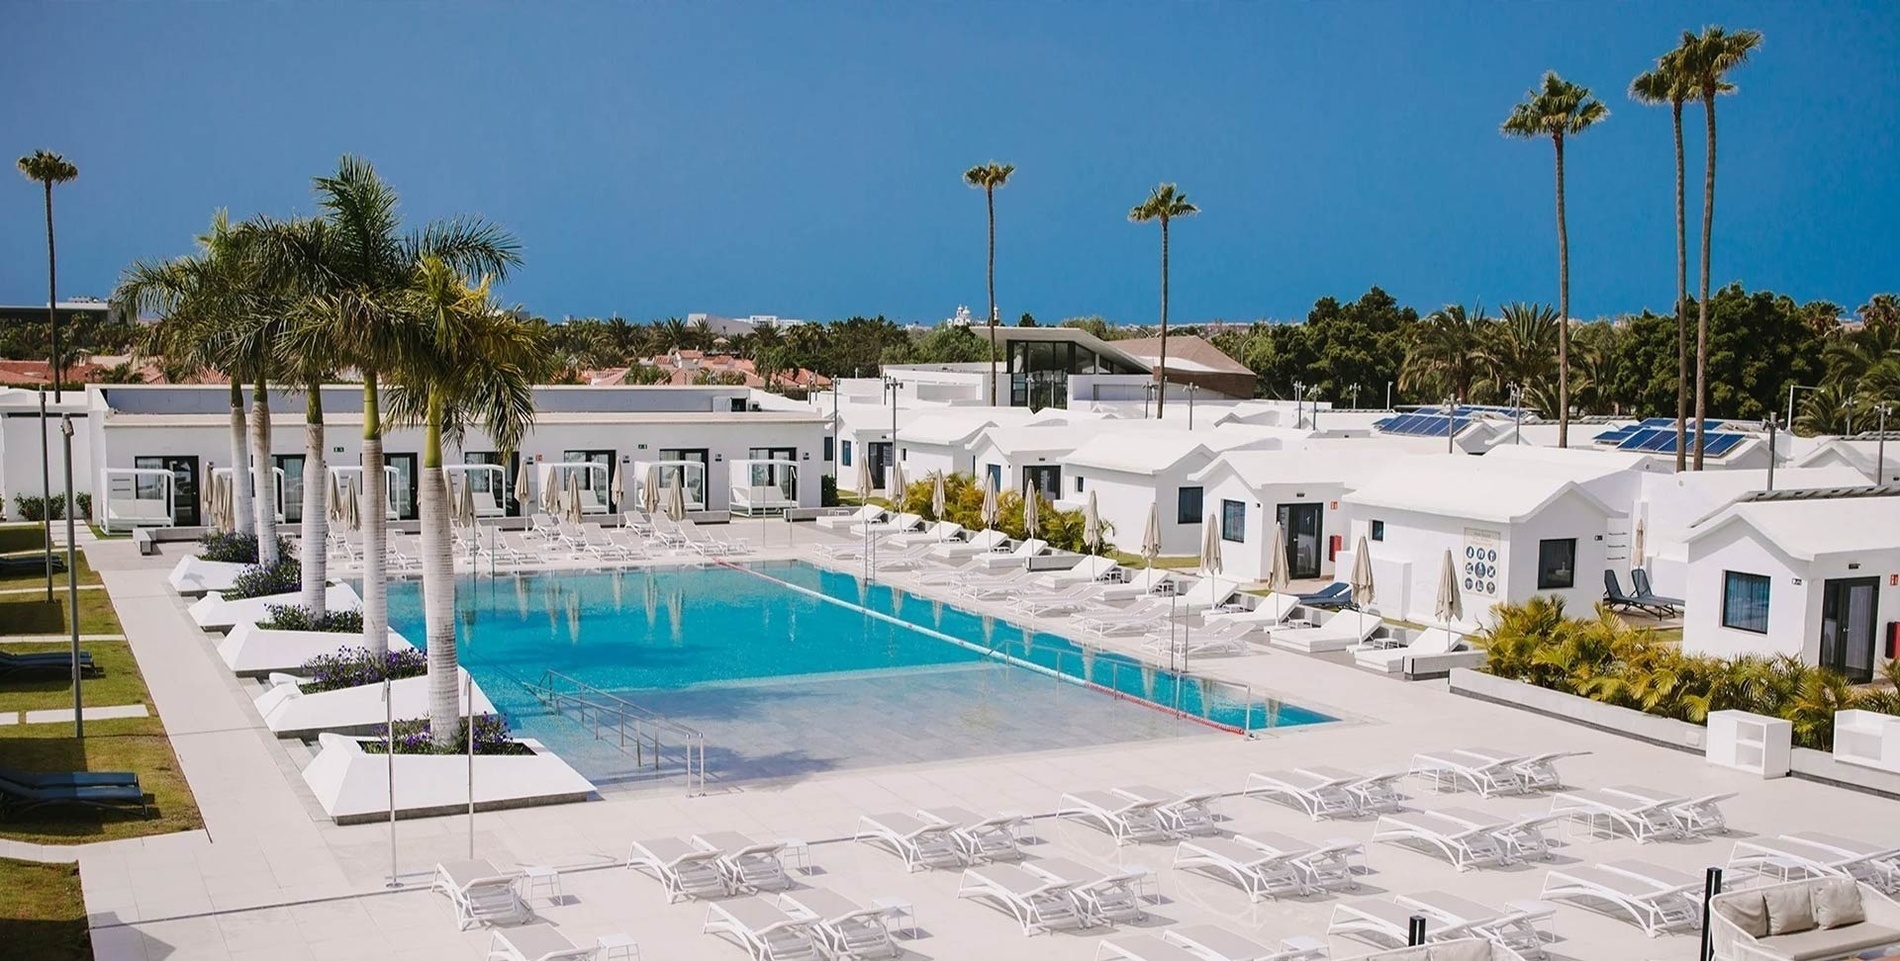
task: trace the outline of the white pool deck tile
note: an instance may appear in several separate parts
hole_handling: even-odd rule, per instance
[[[1525,751],[1560,747],[1593,752],[1563,763],[1566,778],[1581,785],[1643,782],[1686,793],[1740,792],[1726,807],[1735,836],[1882,823],[1893,802],[1798,780],[1761,781],[1685,754],[1446,693],[1443,683],[1400,683],[1314,658],[1273,653],[1199,662],[1195,669],[1273,692],[1348,720],[1245,739],[1210,735],[1079,750],[856,770],[733,786],[693,799],[672,788],[614,793],[592,803],[482,813],[474,819],[476,854],[502,865],[547,864],[562,870],[563,903],[535,898],[535,911],[581,945],[609,932],[633,935],[647,958],[743,958],[741,949],[701,934],[703,904],[666,904],[656,881],[620,867],[631,839],[723,830],[808,840],[814,872],[798,882],[831,888],[862,902],[892,896],[912,903],[924,936],[904,943],[909,957],[1090,960],[1105,929],[1028,938],[1006,914],[956,897],[956,871],[905,873],[895,856],[848,840],[860,813],[956,804],[982,811],[1052,812],[1063,791],[1136,783],[1240,790],[1248,772],[1320,763],[1372,771],[1402,768],[1416,751],[1480,743]],[[245,695],[167,585],[168,558],[138,558],[127,544],[103,541],[88,548],[120,608],[139,605],[126,633],[205,817],[204,831],[83,846],[78,855],[98,961],[270,958],[478,959],[487,956],[488,932],[456,930],[446,900],[427,891],[435,861],[468,856],[467,817],[402,821],[395,826],[395,860],[403,888],[386,889],[392,851],[387,824],[338,827],[323,819]],[[1039,817],[1030,824],[1031,850],[1104,866],[1146,866],[1155,872],[1161,897],[1144,929],[1212,921],[1264,940],[1324,932],[1333,905],[1344,898],[1443,889],[1493,903],[1536,897],[1542,882],[1542,864],[1458,873],[1438,859],[1388,844],[1368,845],[1369,874],[1358,893],[1253,904],[1231,885],[1170,870],[1172,845],[1120,846],[1087,826]],[[1693,953],[1693,937],[1646,938],[1630,924],[1568,906],[1558,910],[1552,956],[1561,959],[1678,959]],[[1560,848],[1552,864],[1639,858],[1691,872],[1726,861],[1731,839],[1649,844],[1575,837]],[[1307,838],[1370,838],[1371,821],[1314,822],[1280,805],[1236,796],[1221,805],[1233,828],[1271,830]],[[1466,806],[1507,815],[1547,810],[1548,800],[1422,795],[1418,807]],[[774,523],[750,540],[783,543],[784,525]],[[1362,953],[1364,947],[1333,939],[1338,956]],[[0,846],[30,856],[34,846]]]

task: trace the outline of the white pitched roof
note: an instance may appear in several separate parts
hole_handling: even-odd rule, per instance
[[[1347,495],[1344,499],[1356,505],[1503,523],[1518,523],[1534,515],[1554,501],[1573,491],[1607,515],[1618,513],[1582,487],[1576,477],[1542,464],[1493,462],[1489,457],[1418,458],[1407,470],[1390,473]]]
[[[1697,525],[1687,539],[1692,543],[1736,522],[1747,525],[1784,553],[1798,559],[1811,560],[1828,555],[1894,551],[1900,548],[1900,495],[1779,500],[1750,500],[1733,504]]]
[[[1385,449],[1369,444],[1343,445],[1323,450],[1267,450],[1245,449],[1228,451],[1190,478],[1204,485],[1231,474],[1238,477],[1251,488],[1257,490],[1269,485],[1339,483],[1351,490],[1364,486],[1394,470],[1407,469],[1425,455]]]

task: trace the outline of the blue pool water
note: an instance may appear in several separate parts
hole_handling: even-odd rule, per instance
[[[705,734],[711,770],[717,779],[783,776],[847,767],[903,763],[1282,727],[1331,720],[1307,709],[1255,698],[1242,688],[1146,667],[1131,657],[1087,648],[904,592],[805,564],[775,561],[742,568],[715,566],[464,579],[458,584],[457,619],[462,661],[519,732],[541,739],[598,782],[629,781],[641,776],[634,759],[567,716],[551,714],[530,690],[551,670],[692,726]],[[424,638],[420,584],[390,585],[391,624],[414,642]]]

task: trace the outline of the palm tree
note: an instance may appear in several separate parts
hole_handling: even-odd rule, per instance
[[[1520,386],[1529,405],[1548,410],[1551,406],[1547,386],[1554,364],[1561,325],[1556,312],[1546,305],[1515,303],[1502,307],[1499,321],[1486,330],[1486,339],[1479,349],[1479,364],[1485,373],[1477,388],[1492,396],[1503,396],[1512,384]]]
[[[1515,106],[1500,128],[1505,136],[1529,139],[1548,136],[1552,139],[1555,155],[1556,213],[1560,266],[1558,362],[1558,447],[1566,447],[1569,415],[1568,325],[1569,321],[1569,257],[1565,208],[1564,145],[1567,138],[1578,134],[1609,117],[1609,110],[1584,87],[1564,80],[1553,71],[1546,71],[1540,87],[1529,90],[1524,101]]]
[[[1669,104],[1672,113],[1675,165],[1675,210],[1677,237],[1677,292],[1675,310],[1677,325],[1678,371],[1676,425],[1676,471],[1685,470],[1687,454],[1686,424],[1688,408],[1689,360],[1687,329],[1687,248],[1685,190],[1686,179],[1682,116],[1683,107],[1693,90],[1682,68],[1682,58],[1679,49],[1659,57],[1657,67],[1632,79],[1629,91],[1630,98],[1646,105]]]
[[[1431,396],[1452,395],[1461,403],[1473,401],[1473,388],[1481,373],[1481,349],[1491,322],[1481,304],[1473,314],[1462,305],[1452,304],[1434,312],[1415,328],[1408,350],[1399,372],[1399,387],[1403,391]]]
[[[519,261],[517,243],[506,232],[479,219],[463,218],[433,222],[418,230],[403,232],[395,191],[381,180],[367,160],[345,155],[334,174],[313,179],[317,203],[328,226],[320,262],[303,262],[299,273],[324,279],[322,291],[307,298],[287,339],[291,353],[326,357],[337,367],[354,367],[363,381],[362,494],[368,506],[363,517],[364,550],[364,645],[375,654],[386,652],[388,639],[386,570],[387,504],[380,387],[384,376],[403,369],[414,346],[406,316],[420,261],[431,254],[458,271],[500,276]],[[297,257],[299,248],[278,249],[276,256]]]
[[[424,435],[419,486],[431,736],[438,747],[452,746],[460,718],[454,579],[447,476],[443,468],[443,439],[458,441],[468,425],[477,422],[500,450],[516,450],[533,417],[534,399],[532,385],[544,354],[538,328],[498,309],[490,298],[488,279],[471,288],[465,276],[437,256],[427,255],[420,260],[408,310],[414,321],[401,335],[411,340],[400,367],[389,372],[397,385],[391,396],[391,420],[423,425]]]
[[[1734,92],[1735,87],[1724,79],[1728,71],[1744,65],[1751,54],[1762,43],[1762,34],[1754,29],[1730,33],[1720,26],[1710,26],[1697,36],[1685,31],[1677,53],[1684,77],[1703,102],[1706,121],[1706,150],[1697,331],[1695,403],[1696,432],[1693,468],[1699,471],[1703,466],[1705,442],[1703,432],[1706,414],[1706,398],[1711,240],[1714,204],[1717,148],[1715,99],[1718,94]]]
[[[989,328],[990,378],[990,406],[996,406],[998,394],[998,362],[996,336],[997,312],[995,292],[995,223],[994,192],[1004,186],[1016,168],[1011,164],[992,162],[975,166],[965,171],[963,178],[966,185],[985,191],[988,216],[988,249],[987,272],[989,310],[985,320]]]
[[[61,399],[62,372],[59,327],[56,315],[57,293],[56,249],[54,231],[53,186],[73,181],[78,175],[77,167],[58,154],[42,150],[18,158],[17,166],[24,177],[42,184],[47,238],[49,294],[47,307],[51,342],[49,360],[55,402]]]
[[[1169,262],[1170,224],[1173,219],[1189,217],[1199,212],[1199,208],[1189,202],[1186,194],[1178,191],[1174,183],[1163,183],[1152,189],[1148,198],[1129,210],[1129,220],[1139,223],[1159,221],[1161,232],[1161,297],[1159,357],[1155,373],[1159,388],[1156,395],[1156,417],[1161,418],[1165,403],[1169,291]]]

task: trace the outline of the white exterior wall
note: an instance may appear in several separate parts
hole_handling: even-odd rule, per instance
[[[1281,503],[1322,503],[1320,574],[1322,578],[1343,578],[1342,569],[1337,568],[1327,546],[1333,536],[1343,536],[1342,552],[1355,542],[1348,536],[1346,515],[1340,502],[1346,487],[1338,482],[1252,485],[1227,472],[1218,482],[1204,489],[1204,513],[1218,514],[1221,500],[1238,500],[1248,505],[1243,543],[1224,541],[1222,559],[1225,573],[1246,580],[1264,580],[1268,570],[1273,527],[1277,522],[1277,508]],[[1197,551],[1200,532],[1196,524],[1192,551]]]
[[[1072,467],[1064,471],[1065,496],[1059,507],[1066,509],[1082,509],[1091,493],[1095,494],[1100,517],[1113,528],[1106,538],[1118,548],[1131,553],[1139,553],[1150,508],[1159,502],[1163,554],[1179,555],[1192,554],[1197,550],[1199,525],[1195,525],[1196,536],[1182,540],[1175,522],[1174,486],[1166,486],[1157,491],[1154,476],[1084,467]],[[1084,489],[1079,493],[1074,490],[1077,476],[1083,479]]]
[[[1794,560],[1774,549],[1745,524],[1733,523],[1689,544],[1689,571],[1684,598],[1683,651],[1731,658],[1746,654],[1798,656],[1810,664],[1818,663],[1821,578],[1811,576],[1806,563]],[[1765,634],[1721,626],[1724,573],[1730,571],[1768,576],[1769,580],[1769,631]],[[1880,607],[1884,611],[1893,610],[1883,587]]]
[[[42,472],[40,420],[35,406],[30,416],[19,410],[8,410],[0,419],[0,514],[17,519],[18,512],[15,497],[41,497],[45,487]],[[89,416],[81,412],[73,415],[72,467],[74,492],[93,492],[94,486],[88,479],[92,476],[93,454]],[[64,489],[64,451],[59,417],[53,414],[49,402],[49,415],[45,421],[46,461],[53,497],[62,497]],[[103,510],[103,501],[95,494],[96,510]],[[67,407],[74,410],[69,398]]]
[[[971,458],[962,445],[929,444],[925,443],[913,444],[904,440],[901,428],[899,434],[899,448],[903,472],[907,481],[915,481],[931,473],[940,471],[946,476],[956,473],[971,473]]]

